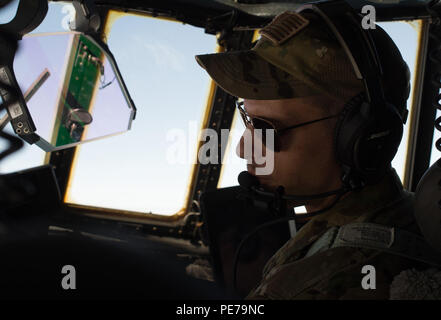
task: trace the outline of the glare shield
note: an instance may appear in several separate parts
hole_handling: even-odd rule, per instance
[[[90,141],[124,132],[130,129],[136,110],[119,73],[114,59],[92,38],[83,34],[74,32],[25,36],[19,44],[19,49],[14,60],[14,70],[17,80],[26,100],[28,109],[36,128],[36,133],[41,139],[35,143],[45,151],[54,151],[77,145],[84,142]]]

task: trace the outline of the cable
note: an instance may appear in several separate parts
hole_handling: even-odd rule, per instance
[[[246,235],[240,242],[235,255],[233,266],[233,287],[236,293],[238,292],[237,287],[237,268],[240,254],[243,247],[246,242],[254,235],[261,230],[265,228],[279,223],[284,222],[291,220],[294,220],[299,217],[295,215],[291,217],[284,217],[273,221],[267,222],[257,227],[251,232]],[[343,195],[350,191],[345,189],[337,195],[333,202],[328,206],[324,208],[317,211],[300,215],[304,218],[312,217],[331,209],[340,199]]]

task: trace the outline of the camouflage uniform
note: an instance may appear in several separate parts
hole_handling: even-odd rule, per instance
[[[392,170],[379,184],[368,186],[358,192],[353,192],[339,202],[330,210],[313,218],[269,260],[264,269],[262,282],[248,295],[247,299],[388,299],[390,285],[394,277],[402,271],[413,267],[418,269],[427,268],[426,264],[395,255],[371,249],[346,247],[334,248],[311,254],[312,245],[333,226],[339,227],[354,222],[370,222],[392,227],[404,229],[416,234],[420,234],[413,215],[413,194],[404,190],[398,176]],[[376,271],[376,289],[363,290],[361,283],[365,275],[361,272],[363,265],[372,265]]]

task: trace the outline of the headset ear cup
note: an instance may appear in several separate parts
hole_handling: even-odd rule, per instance
[[[355,168],[355,147],[362,131],[366,123],[366,121],[360,113],[360,109],[361,105],[364,101],[364,93],[360,93],[349,100],[345,105],[341,113],[335,129],[334,142],[337,160],[342,166],[344,170],[346,169]]]
[[[398,149],[402,136],[403,130],[402,119],[395,107],[387,102],[380,108],[380,112],[376,114],[372,114],[373,108],[364,100],[365,95],[362,93],[353,98],[346,104],[336,125],[334,141],[337,159],[342,167],[344,176],[346,181],[359,180],[366,182],[373,181],[382,176],[390,166],[390,163],[393,159]]]
[[[380,113],[370,117],[368,125],[357,143],[355,147],[355,165],[358,171],[365,175],[376,176],[380,176],[384,174],[394,157],[398,149],[403,133],[403,126],[401,117],[398,113],[397,109],[392,105],[386,102],[382,107]]]

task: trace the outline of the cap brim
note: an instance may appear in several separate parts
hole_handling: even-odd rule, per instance
[[[247,51],[239,51],[223,53],[200,55],[195,56],[197,61],[208,73],[217,84],[231,95],[247,99],[264,100],[283,99],[313,95],[315,91],[293,76],[271,64],[259,56],[256,52],[251,50]]]

